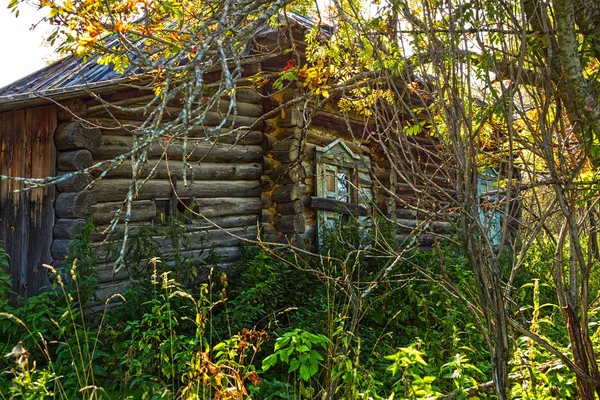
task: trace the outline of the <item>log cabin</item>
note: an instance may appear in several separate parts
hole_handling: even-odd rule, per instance
[[[158,233],[168,217],[183,217],[189,243],[184,249],[160,234],[153,238],[167,259],[176,252],[199,264],[216,263],[227,266],[239,259],[241,245],[258,238],[307,247],[319,247],[322,231],[345,214],[363,218],[377,210],[398,220],[400,241],[423,223],[422,210],[437,205],[416,196],[399,183],[395,172],[369,141],[368,125],[359,119],[343,118],[334,107],[315,111],[308,127],[299,105],[278,109],[281,105],[298,96],[301,89],[274,90],[270,85],[255,88],[249,79],[241,79],[236,90],[236,116],[227,117],[227,128],[239,128],[233,136],[225,129],[210,137],[191,134],[186,148],[181,142],[155,143],[147,150],[147,161],[137,177],[145,183],[132,197],[128,213],[123,208],[132,183],[132,165],[127,162],[114,162],[92,169],[101,162],[118,159],[135,147],[136,129],[147,116],[138,111],[126,112],[105,107],[104,102],[126,107],[146,104],[153,96],[153,92],[131,88],[127,80],[93,58],[85,62],[71,56],[0,89],[0,242],[10,256],[9,265],[14,291],[22,299],[37,295],[48,282],[48,271],[41,265],[60,263],[69,251],[68,246],[90,218],[97,229],[91,239],[98,250],[96,273],[99,286],[97,301],[99,305],[112,294],[121,292],[132,284],[127,268],[114,273],[115,252],[101,253],[108,236],[118,243],[126,214],[128,235],[134,237],[145,226],[155,226]],[[253,38],[263,48],[275,49],[271,57],[253,58],[250,53],[244,67],[244,76],[250,78],[258,72],[281,71],[291,56],[285,52],[287,37],[276,28],[266,27]],[[214,110],[207,113],[202,128],[214,128],[221,124],[230,99],[224,97]],[[421,162],[431,178],[448,185],[447,169],[428,162]],[[54,184],[32,184],[18,178],[62,177],[69,177]],[[299,16],[292,16],[291,27],[302,32],[312,23]],[[448,230],[449,223],[440,219],[428,225],[434,234]],[[419,242],[426,245],[432,241],[431,232],[420,236]],[[406,201],[398,203],[389,194],[401,191]],[[173,114],[181,110],[181,104],[171,104]],[[189,209],[194,211],[192,216],[184,212]]]

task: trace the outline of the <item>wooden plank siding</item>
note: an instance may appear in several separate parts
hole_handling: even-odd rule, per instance
[[[23,188],[23,183],[10,179],[1,179],[0,184],[0,239],[9,256],[9,272],[13,280],[13,291],[19,296],[25,299],[37,294],[48,281],[47,272],[41,264],[51,262],[50,247],[52,240],[54,190],[52,186],[25,191],[14,192]],[[55,106],[45,106],[10,112],[0,113],[0,174],[12,177],[22,177],[41,178],[55,175],[55,151],[53,141],[53,135],[57,123]]]

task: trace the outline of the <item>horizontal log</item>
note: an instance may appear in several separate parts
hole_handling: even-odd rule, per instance
[[[260,163],[189,163],[185,164],[181,161],[173,161],[169,160],[168,163],[164,160],[149,160],[144,166],[139,177],[147,177],[152,173],[153,177],[159,179],[179,178],[183,176],[184,164],[186,169],[187,179],[192,180],[258,180],[262,172],[262,167]],[[131,162],[126,162],[110,170],[106,176],[108,178],[130,178],[132,174]]]
[[[271,154],[273,155],[273,158],[283,163],[293,163],[299,161],[300,151],[300,141],[296,138],[292,137],[285,139],[281,140],[274,144],[271,150]]]
[[[300,165],[296,164],[286,164],[281,164],[277,167],[273,169],[269,175],[273,181],[280,184],[286,183],[297,183],[301,181],[305,177],[304,170]]]
[[[92,181],[92,176],[88,173],[78,173],[63,181],[62,181],[57,184],[57,190],[60,192],[79,192],[85,190]],[[72,172],[61,172],[57,176],[62,177],[68,174],[72,174]]]
[[[274,164],[273,160],[267,157],[263,157],[262,163],[263,167],[263,171],[266,173],[268,173],[274,168]]]
[[[234,247],[220,247],[214,248],[180,252],[177,256],[181,256],[184,262],[194,262],[199,265],[207,265],[207,262],[217,262],[221,263],[238,261],[241,257],[241,246],[236,246]],[[163,259],[167,264],[173,257],[174,253],[163,254]]]
[[[247,145],[214,144],[192,139],[189,139],[185,152],[182,142],[178,140],[171,141],[166,144],[164,143],[151,145],[148,151],[148,157],[157,159],[166,155],[169,160],[182,160],[185,154],[187,162],[221,162],[234,163],[261,162],[263,155],[263,151],[261,147],[256,145]],[[106,160],[115,158],[131,151],[133,147],[133,140],[131,136],[102,136],[102,146],[93,155],[94,159],[99,160]]]
[[[95,293],[96,298],[90,301],[89,306],[98,306],[97,309],[102,310],[106,301],[112,296],[116,294],[124,295],[131,286],[131,281],[128,279],[123,279],[125,280],[107,282],[100,285],[99,286]],[[112,301],[119,302],[119,298],[114,298]]]
[[[229,228],[234,228],[248,226],[256,226],[258,219],[258,215],[231,215],[233,216],[217,217],[210,218],[208,222],[202,218],[194,216],[187,222],[185,227],[188,232],[194,232],[208,229]],[[90,237],[93,242],[100,242],[106,239],[109,234],[111,239],[121,238],[124,233],[125,225],[120,223],[110,231],[111,225],[97,225],[95,230]],[[145,229],[149,232],[163,232],[171,228],[167,224],[163,225],[157,224],[153,225],[147,222],[133,222],[128,224],[128,233],[129,237],[137,237],[141,229]]]
[[[55,210],[57,218],[86,218],[91,211],[91,206],[96,204],[96,198],[93,192],[87,190],[82,192],[70,193],[59,193],[55,202]]]
[[[357,204],[342,202],[337,200],[315,196],[311,196],[311,200],[310,207],[316,210],[323,211],[334,212],[356,216],[366,216],[367,212],[366,208],[361,205]]]
[[[410,244],[422,246],[432,246],[435,242],[436,238],[439,239],[439,236],[431,235],[423,235],[425,234],[416,235],[416,238],[409,234],[401,234],[396,236],[396,240],[399,245],[406,245]]]
[[[126,216],[126,208],[121,200],[121,202],[101,202],[92,206],[92,214],[94,224],[99,225],[110,223],[113,219],[117,210],[121,210],[119,221],[124,221]],[[157,211],[155,202],[151,200],[141,200],[131,202],[131,213],[129,217],[129,221],[134,222],[152,221],[156,217]]]
[[[274,219],[274,215],[275,216],[273,211],[267,209],[263,209],[262,211],[261,222],[264,223],[272,223]]]
[[[286,215],[290,215],[294,214],[301,213],[304,211],[304,207],[301,200],[295,200],[291,202],[282,203],[278,203],[277,207],[277,211],[279,214]]]
[[[454,225],[452,223],[443,221],[431,221],[427,222],[422,220],[410,219],[397,219],[393,222],[403,231],[409,230],[413,230],[418,227],[423,229],[426,225],[429,230],[440,233],[446,233],[451,231],[454,229]]]
[[[257,227],[256,225],[240,228],[234,228],[227,230],[217,229],[197,231],[188,233],[179,242],[179,248],[174,247],[173,241],[163,235],[151,237],[152,241],[158,245],[162,254],[173,254],[179,251],[182,255],[191,251],[202,250],[211,251],[217,248],[226,247],[237,247],[243,244],[248,240],[255,240],[257,236]],[[96,243],[92,243],[91,246],[99,263],[109,263],[117,260],[123,242],[118,238],[114,238],[108,242]],[[69,247],[70,240],[57,239],[53,241],[50,251],[53,258],[59,260],[64,258],[69,252]],[[131,241],[127,245],[129,246],[133,245]]]
[[[59,153],[57,162],[58,170],[61,171],[80,171],[91,166],[93,164],[93,160],[92,155],[90,151],[85,149],[70,151]]]
[[[54,132],[54,140],[56,148],[60,151],[69,150],[82,149],[84,148],[90,150],[92,153],[100,148],[102,133],[98,128],[89,128],[79,121],[60,123]]]
[[[57,219],[53,228],[53,237],[56,239],[67,239],[71,240],[77,235],[82,232],[84,227],[86,223],[86,219]]]
[[[296,214],[294,215],[287,215],[283,216],[278,220],[277,225],[277,231],[285,233],[304,233],[306,225],[304,215],[300,214]]]
[[[254,117],[239,115],[230,115],[226,117],[226,113],[214,111],[207,111],[203,117],[202,125],[206,127],[215,127],[221,125],[224,120],[223,127],[226,128],[251,127],[257,122],[258,118]],[[120,110],[114,109],[100,109],[88,110],[88,118],[108,118],[112,116],[117,119],[126,119],[144,121],[148,118],[149,113],[139,109],[135,110],[133,108],[140,105],[132,105],[131,109]],[[167,106],[164,115],[163,120],[167,121],[171,121],[181,114],[183,107],[171,106]],[[199,120],[201,114],[196,112],[194,116],[194,120]],[[152,108],[148,111],[152,112]]]
[[[249,198],[243,197],[224,197],[222,198],[216,198],[196,199],[195,202],[197,206],[195,212],[207,218],[211,218],[223,216],[246,214],[246,215],[251,214],[257,215],[261,213],[262,205],[260,198],[256,197]]]
[[[264,193],[261,193],[260,197],[263,208],[268,208],[272,206],[273,204],[273,200],[271,194],[262,192]]]
[[[237,197],[258,197],[261,191],[259,181],[195,181],[188,187],[181,187],[177,188],[178,197],[185,198]],[[127,179],[103,179],[93,184],[92,191],[96,196],[98,201],[101,202],[124,201],[130,187],[131,181]],[[146,200],[158,198],[169,198],[173,191],[172,182],[166,179],[161,180],[157,179],[150,179],[140,188],[135,198],[139,200]]]
[[[276,230],[274,226],[272,224],[268,223],[262,223],[260,229],[260,236],[261,240],[265,241],[269,241],[274,239],[276,235]]]
[[[267,175],[261,175],[260,178],[260,184],[263,192],[264,191],[270,191],[275,185],[275,184],[271,178]]]
[[[186,237],[179,241],[180,251],[187,251],[205,249],[211,249],[217,247],[236,247],[248,242],[245,240],[256,240],[258,231],[257,225],[228,229],[213,229],[186,233]],[[162,252],[169,248],[171,252],[176,250],[172,241],[164,236],[160,236],[151,238],[160,246]]]
[[[302,190],[299,185],[287,184],[289,185],[278,186],[273,192],[272,197],[273,201],[278,202],[288,202],[296,200],[301,199],[302,195]]]

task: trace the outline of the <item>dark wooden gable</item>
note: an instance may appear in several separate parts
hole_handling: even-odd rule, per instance
[[[26,191],[14,192],[23,188],[22,183],[12,179],[1,179],[0,184],[0,239],[9,256],[10,274],[13,280],[13,291],[24,298],[35,296],[47,282],[47,271],[42,267],[42,263],[51,263],[50,249],[54,219],[53,201],[54,197],[54,187],[45,187]],[[44,178],[55,174],[55,153],[53,137],[57,122],[55,106],[45,106],[16,111],[0,113],[0,174],[9,177],[21,177]]]

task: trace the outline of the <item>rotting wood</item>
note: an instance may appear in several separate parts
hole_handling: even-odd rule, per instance
[[[57,128],[54,135],[54,142],[57,149],[61,151],[70,150],[81,149],[85,148],[93,152],[100,148],[102,134],[99,128],[88,128],[80,121],[61,123]]]
[[[58,195],[55,204],[56,217],[60,218],[86,218],[91,211],[91,206],[96,204],[96,196],[90,190],[73,193],[62,193]]]
[[[57,164],[59,171],[80,171],[91,166],[93,164],[93,160],[92,155],[90,151],[85,149],[80,150],[70,151],[60,153],[58,157]]]

